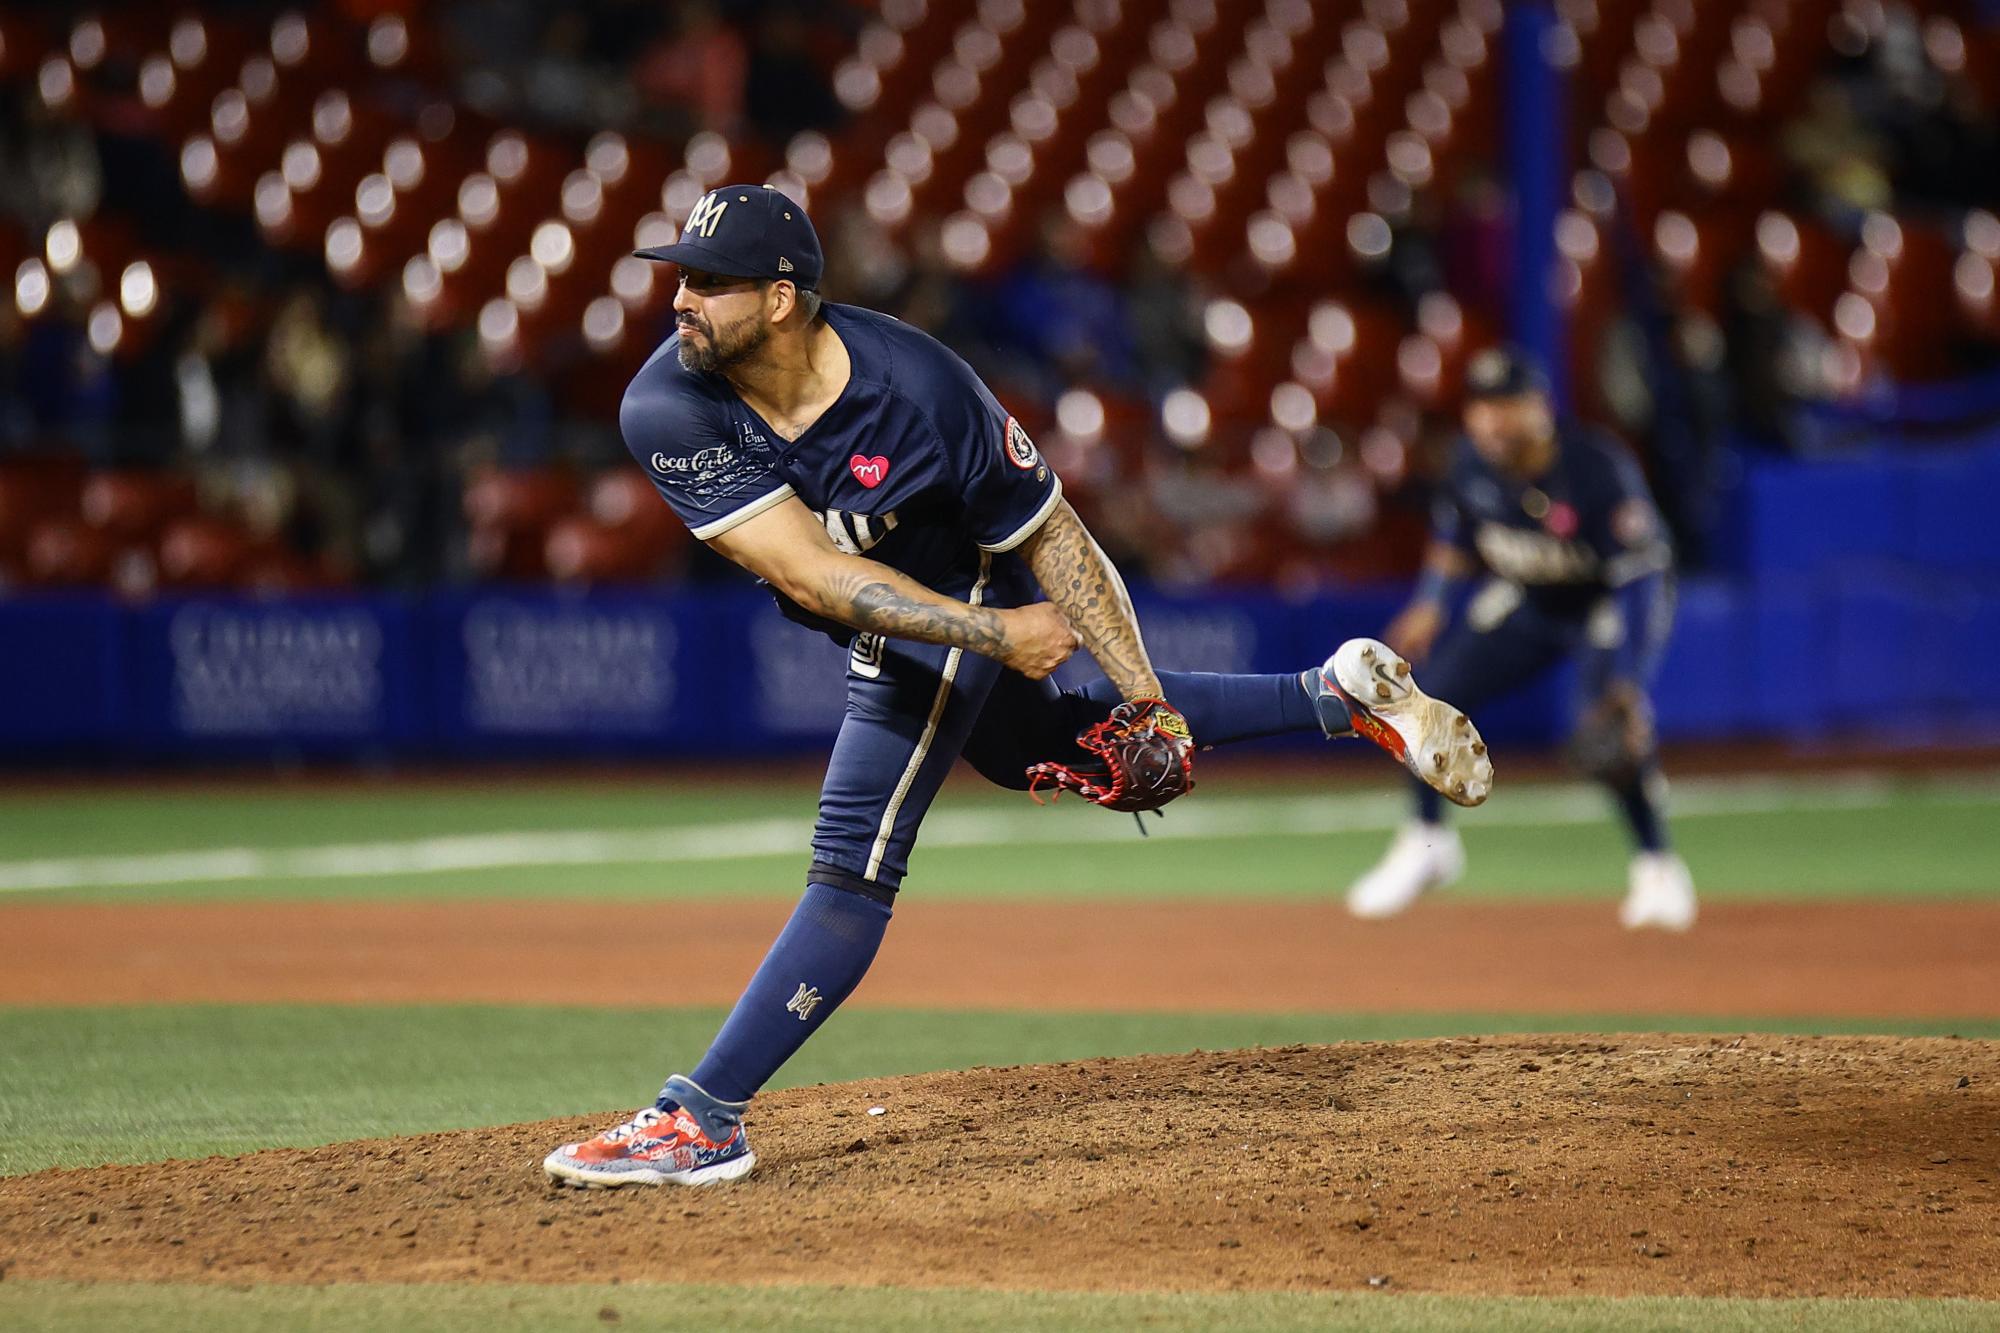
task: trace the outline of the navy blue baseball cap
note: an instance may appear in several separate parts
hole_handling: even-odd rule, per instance
[[[1546,395],[1549,391],[1548,380],[1533,358],[1519,347],[1509,345],[1485,349],[1474,355],[1466,368],[1465,395],[1468,401],[1507,398],[1533,393]]]
[[[817,234],[803,207],[770,185],[722,185],[701,197],[689,213],[678,243],[638,250],[635,255],[725,276],[791,281],[801,290],[817,290],[823,272],[823,254]]]

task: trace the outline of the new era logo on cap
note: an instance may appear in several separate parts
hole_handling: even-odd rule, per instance
[[[794,272],[794,267],[787,257],[780,256],[778,260],[777,267],[780,272]]]

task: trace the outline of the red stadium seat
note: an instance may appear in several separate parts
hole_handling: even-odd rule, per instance
[[[24,581],[28,586],[52,588],[102,586],[109,580],[115,546],[103,532],[74,517],[56,517],[39,520],[25,533],[21,563]]]
[[[564,470],[480,468],[468,480],[463,499],[464,513],[472,527],[468,549],[474,568],[485,578],[537,578],[546,574],[545,545],[547,534],[560,520],[575,513],[579,501],[575,478]]]
[[[83,519],[118,544],[151,543],[171,522],[194,515],[198,508],[193,480],[180,474],[142,471],[110,471],[93,473],[85,480],[79,501]]]
[[[161,534],[158,546],[159,587],[164,590],[180,590],[237,587],[254,554],[252,542],[237,525],[210,516],[196,516],[174,520]]]
[[[25,459],[0,464],[0,558],[17,563],[25,551],[29,532],[36,524],[53,519],[77,520],[85,470],[81,460],[56,456],[47,458]]]

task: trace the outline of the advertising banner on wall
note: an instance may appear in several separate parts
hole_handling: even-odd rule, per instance
[[[780,616],[765,592],[735,587],[576,591],[485,589],[434,593],[424,597],[190,597],[132,606],[108,597],[57,595],[0,600],[0,756],[19,761],[237,757],[472,758],[503,755],[699,759],[712,756],[821,754],[839,727],[849,671],[849,650]],[[1661,733],[1672,739],[1767,733],[1810,736],[1832,725],[1879,725],[1884,715],[1876,665],[1883,640],[1909,645],[1913,665],[1895,702],[1903,717],[1944,727],[1991,705],[2000,602],[1977,585],[1861,570],[1836,578],[1684,581],[1676,630],[1655,694]],[[1316,665],[1346,637],[1380,633],[1402,601],[1393,590],[1295,602],[1267,594],[1184,596],[1142,591],[1137,602],[1150,653],[1162,671],[1297,672]],[[1566,668],[1477,707],[1481,730],[1498,745],[1543,745],[1560,738],[1576,705],[1574,672]],[[1076,686],[1096,673],[1082,652],[1057,677]]]
[[[598,594],[584,597],[537,591],[452,595],[433,600],[429,627],[433,645],[433,725],[445,749],[541,749],[553,744],[585,750],[669,748],[703,731],[701,716],[691,710],[685,660],[701,637],[681,602],[656,594]]]
[[[347,749],[403,744],[415,738],[409,665],[415,652],[408,605],[391,599],[297,599],[199,598],[159,603],[138,609],[129,625],[134,729],[149,745],[172,750],[265,748],[274,744]]]

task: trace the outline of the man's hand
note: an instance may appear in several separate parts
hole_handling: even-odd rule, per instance
[[[1444,608],[1435,601],[1423,600],[1412,603],[1396,616],[1384,633],[1384,640],[1411,663],[1421,663],[1429,654],[1445,624]]]
[[[1080,644],[1079,637],[1062,611],[1049,602],[1037,602],[1024,607],[998,611],[1004,626],[1004,639],[998,657],[1004,665],[1032,679],[1043,679],[1050,675],[1074,653]]]

